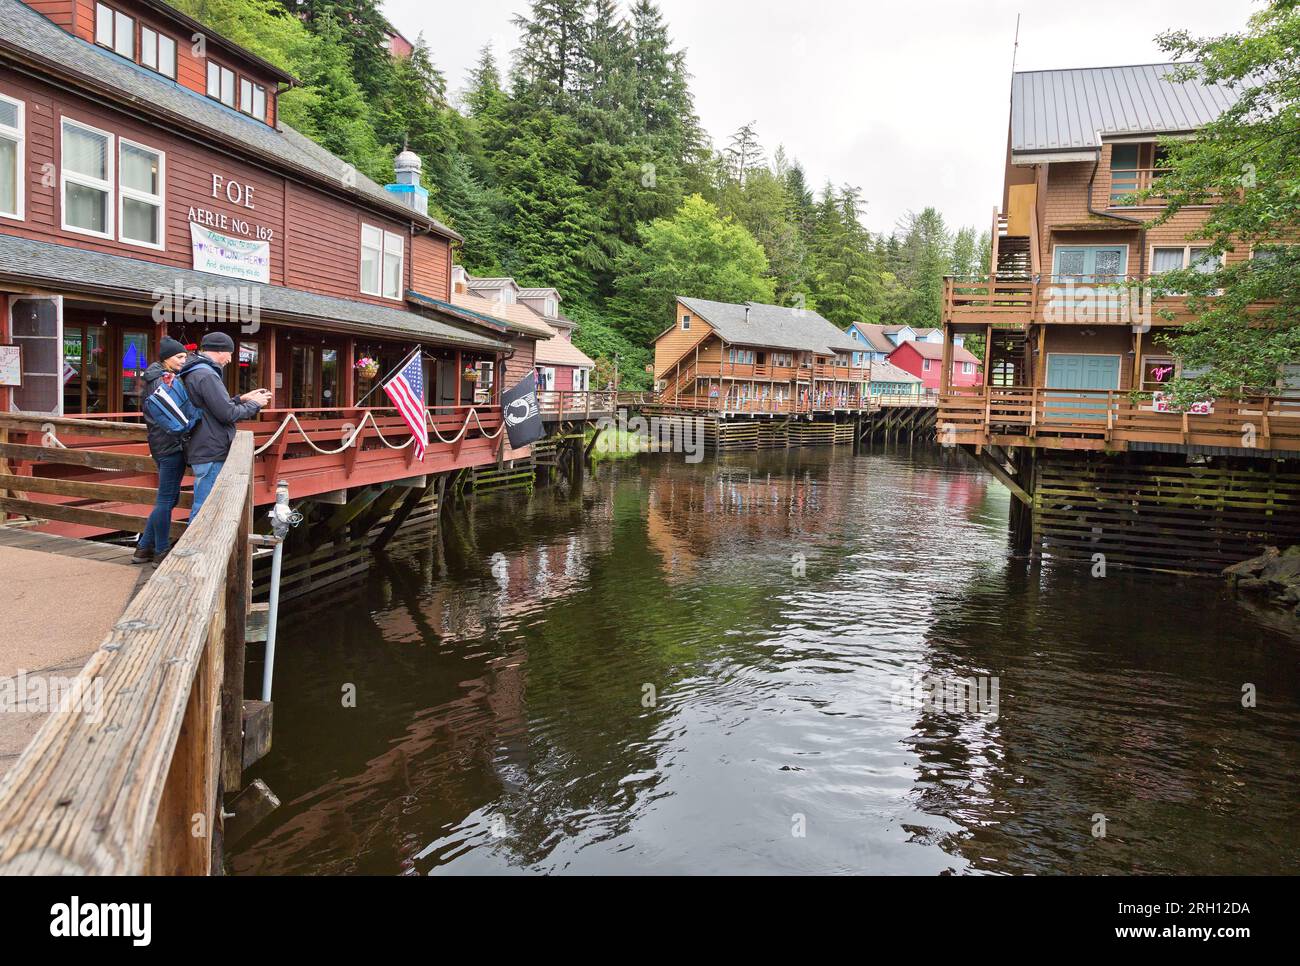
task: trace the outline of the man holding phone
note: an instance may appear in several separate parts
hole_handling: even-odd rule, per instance
[[[230,335],[220,332],[209,332],[202,337],[198,353],[188,360],[180,374],[190,398],[204,414],[189,440],[186,452],[194,477],[193,503],[189,520],[193,522],[211,490],[228,455],[239,421],[250,419],[271,402],[271,393],[265,388],[256,389],[241,396],[229,396],[224,382],[223,369],[231,361],[235,348],[234,341]]]

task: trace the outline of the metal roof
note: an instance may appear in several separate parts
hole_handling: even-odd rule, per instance
[[[698,298],[679,297],[679,301],[705,320],[724,341],[737,344],[829,354],[836,352],[861,351],[861,345],[828,320],[811,310],[748,302],[742,304],[717,302]]]
[[[873,361],[870,365],[869,381],[876,382],[903,383],[922,383],[920,378],[886,361]]]
[[[1011,103],[1011,150],[1017,153],[1099,148],[1103,138],[1124,135],[1190,132],[1217,118],[1237,100],[1237,94],[1226,84],[1206,84],[1196,80],[1175,83],[1168,76],[1184,64],[1159,64],[1018,72],[1013,75]]]
[[[326,296],[277,285],[257,283],[136,259],[0,234],[0,277],[40,286],[57,293],[113,294],[155,304],[158,291],[173,292],[178,284],[184,289],[231,288],[254,290],[262,313],[270,319],[306,322],[383,334],[414,337],[418,339],[492,351],[504,348],[504,343],[406,309]]]
[[[429,224],[445,235],[462,241],[461,236],[443,224],[402,204],[395,196],[316,143],[282,122],[274,128],[114,53],[72,35],[19,0],[0,0],[0,59],[6,45],[62,71],[71,72],[84,79],[90,87],[108,88],[115,97],[136,102],[136,114],[147,121],[151,107],[192,127],[209,131],[228,142],[238,142],[253,158],[266,159],[273,168],[276,161],[309,177],[329,181],[334,189],[382,207],[395,218]]]

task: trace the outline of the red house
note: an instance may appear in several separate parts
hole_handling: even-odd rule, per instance
[[[917,340],[903,342],[887,357],[887,361],[922,380],[925,389],[936,391],[940,388],[940,378],[944,348],[942,344]],[[957,387],[976,385],[981,383],[980,362],[971,352],[960,346],[953,346],[951,385]]]

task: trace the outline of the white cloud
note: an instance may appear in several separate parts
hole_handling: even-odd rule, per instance
[[[706,129],[719,147],[738,126],[754,119],[768,157],[779,143],[805,166],[811,183],[858,184],[868,204],[865,219],[872,230],[888,230],[906,211],[934,204],[951,223],[987,227],[1000,196],[1005,153],[1010,76],[1017,12],[1022,13],[1017,69],[1042,69],[1167,61],[1153,37],[1175,26],[1206,35],[1239,29],[1259,4],[1234,0],[1093,0],[1089,3],[997,0],[975,3],[928,0],[903,4],[838,0],[659,0],[676,45],[686,48],[698,112]],[[527,0],[475,0],[469,3],[386,0],[385,13],[410,38],[422,31],[452,90],[459,91],[482,46],[491,40],[503,66],[518,39],[511,16],[528,11]]]

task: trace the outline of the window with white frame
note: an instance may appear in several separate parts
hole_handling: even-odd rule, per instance
[[[404,241],[401,235],[385,231],[378,227],[363,224],[361,240],[361,293],[393,299],[401,299],[403,288]]]
[[[234,109],[236,104],[235,95],[235,84],[236,76],[234,71],[209,60],[207,67],[207,95]]]
[[[403,294],[404,239],[401,235],[389,232],[384,232],[384,289],[383,294],[385,298],[400,299]]]
[[[170,78],[176,78],[176,43],[174,39],[142,25],[140,37],[140,64]]]
[[[516,294],[514,290],[508,286],[503,286],[499,292],[499,301],[503,304],[514,304],[516,301]]]
[[[108,48],[123,56],[135,60],[135,27],[133,18],[102,3],[96,3],[95,38],[97,44]]]
[[[1214,274],[1222,265],[1222,257],[1209,254],[1209,249],[1203,246],[1161,246],[1152,248],[1152,273],[1157,274],[1190,268],[1202,274]]]
[[[691,314],[683,314],[681,321],[681,326],[682,330],[690,330]]]
[[[240,98],[239,109],[243,112],[262,120],[266,120],[266,92],[265,87],[254,83],[246,78],[240,78]]]
[[[574,370],[573,379],[573,389],[576,391],[589,391],[589,380],[590,370],[580,368]]]
[[[1203,274],[1213,273],[1221,267],[1221,258],[1210,254],[1208,248],[1199,246],[1163,247],[1153,248],[1152,269],[1155,274],[1191,268]]]
[[[1251,259],[1269,265],[1277,263],[1283,256],[1294,257],[1300,246],[1285,244],[1269,244],[1256,247],[1252,250]]]
[[[548,297],[545,301],[545,315],[549,318],[554,318],[557,314],[558,308],[556,300]]]
[[[119,177],[119,233],[122,241],[160,249],[165,246],[164,155],[160,151],[120,138],[118,167]]]
[[[929,371],[931,368],[931,360],[927,358],[922,360],[922,366],[924,371]]]
[[[0,217],[20,219],[24,218],[24,185],[25,103],[0,94]]]
[[[62,122],[62,162],[61,166],[62,200],[62,226],[65,230],[113,238],[113,135],[65,118]]]
[[[966,375],[970,375],[974,373],[974,364],[969,362],[963,362],[961,372]]]

